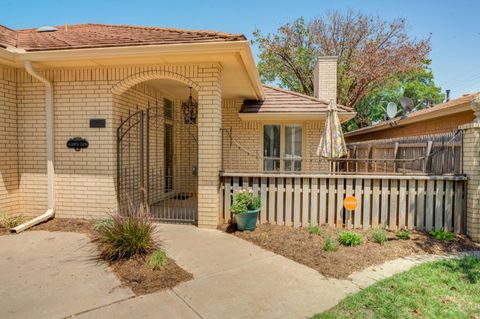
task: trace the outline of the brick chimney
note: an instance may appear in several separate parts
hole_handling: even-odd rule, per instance
[[[318,60],[315,66],[314,73],[314,97],[328,101],[332,100],[337,101],[337,56],[321,56]]]

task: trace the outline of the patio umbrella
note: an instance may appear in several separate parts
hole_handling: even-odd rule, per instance
[[[332,100],[328,107],[328,112],[323,132],[321,136],[319,144],[317,148],[317,155],[328,159],[341,158],[347,154],[347,150],[344,138],[340,121],[337,112],[336,103]]]

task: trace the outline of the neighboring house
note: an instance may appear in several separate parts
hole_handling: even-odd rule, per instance
[[[322,171],[321,165],[309,163],[303,159],[314,155],[323,127],[329,100],[336,100],[336,58],[326,57],[318,61],[315,78],[315,98],[260,84],[249,41],[242,35],[207,31],[196,31],[149,27],[91,24],[80,24],[24,30],[13,30],[0,25],[0,212],[38,215],[49,209],[61,217],[94,217],[117,211],[132,204],[149,203],[154,216],[163,219],[196,222],[202,227],[216,227],[220,221],[220,171],[225,170],[246,171],[253,169],[270,172]],[[350,108],[338,106],[342,122],[356,115]]]
[[[347,142],[358,142],[370,140],[383,139],[412,136],[439,134],[452,132],[458,129],[458,127],[464,124],[471,123],[475,117],[471,104],[476,94],[467,94],[459,98],[408,114],[404,117],[400,117],[346,133],[345,138]]]

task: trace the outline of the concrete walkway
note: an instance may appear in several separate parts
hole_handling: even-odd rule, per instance
[[[356,292],[380,279],[408,269],[420,263],[440,258],[436,256],[419,256],[399,259],[353,274],[346,280],[328,279],[312,269],[265,250],[237,237],[213,230],[203,230],[192,226],[170,225],[158,225],[158,236],[167,252],[179,265],[194,275],[194,279],[169,290],[137,297],[127,288],[120,288],[120,282],[104,265],[90,259],[95,248],[83,234],[52,232],[28,232],[13,236],[0,236],[0,318],[218,318],[305,318],[332,307],[348,294]]]
[[[99,263],[91,258],[93,252],[95,252],[95,247],[85,235],[74,233],[32,231],[14,235],[0,236],[0,318],[4,319],[13,318],[61,318],[83,311],[130,298],[134,296],[131,290],[120,287],[121,283],[105,264]]]
[[[175,260],[180,266],[194,275],[194,280],[179,285],[171,290],[152,294],[118,303],[83,314],[78,318],[126,318],[130,317],[145,318],[297,318],[305,318],[331,307],[348,294],[359,290],[351,281],[327,279],[314,270],[256,246],[248,242],[216,230],[205,230],[190,226],[164,224],[159,226],[158,236],[163,243],[168,255]]]

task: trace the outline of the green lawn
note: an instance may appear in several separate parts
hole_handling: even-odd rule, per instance
[[[467,257],[462,259],[444,260],[417,266],[408,271],[379,282],[358,293],[350,296],[341,301],[336,307],[324,313],[315,315],[314,319],[325,318],[480,318],[480,258]]]

